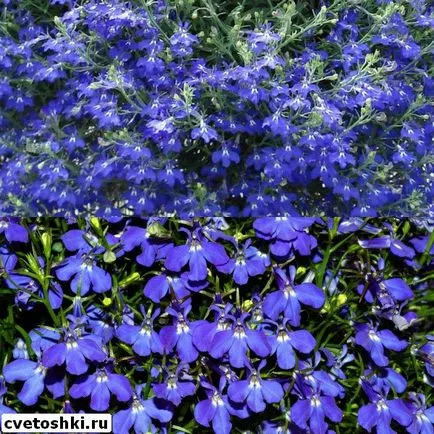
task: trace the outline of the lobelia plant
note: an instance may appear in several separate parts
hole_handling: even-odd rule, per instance
[[[430,216],[433,212],[433,114],[432,99],[434,94],[433,49],[434,8],[429,0],[384,0],[346,1],[340,0],[288,1],[132,0],[3,0],[0,24],[0,152],[1,159],[0,212],[5,215],[52,215],[66,217],[91,214],[112,219],[128,216],[176,215],[186,218],[205,216],[263,217],[267,215]],[[22,237],[12,221],[0,224],[0,233]],[[392,239],[391,248],[400,248]]]
[[[67,220],[52,218],[14,220],[13,232],[0,234],[2,276],[0,322],[0,415],[16,412],[108,412],[113,414],[113,434],[142,433],[264,433],[337,434],[356,429],[361,432],[426,434],[434,431],[434,348],[432,344],[434,235],[429,220],[313,218],[280,218],[239,219],[209,218],[182,220],[176,218],[126,219],[109,222],[94,218]],[[83,290],[89,266],[110,283],[103,291]],[[67,263],[78,277],[65,279],[60,271]],[[12,279],[21,275],[35,282],[37,290],[29,289],[28,280]],[[54,299],[49,289],[58,287],[63,297]],[[26,293],[26,304],[16,293]]]

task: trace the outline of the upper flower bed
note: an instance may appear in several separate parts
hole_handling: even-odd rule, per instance
[[[359,215],[389,214],[398,215],[426,214],[431,211],[433,159],[433,7],[423,0],[397,1],[382,0],[354,1],[259,1],[249,2],[198,0],[174,1],[27,0],[15,1],[3,0],[0,29],[0,149],[1,154],[0,213],[69,215],[89,211],[101,215],[172,213],[183,215],[213,215],[217,213],[238,216],[284,213]]]

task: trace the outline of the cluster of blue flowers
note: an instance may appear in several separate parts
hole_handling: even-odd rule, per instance
[[[429,221],[263,217],[252,221],[217,218],[186,220],[160,218],[123,220],[107,223],[94,217],[87,220],[37,219],[22,222],[9,218],[0,221],[2,286],[0,297],[0,385],[0,414],[17,411],[112,412],[114,434],[143,433],[192,433],[207,428],[216,434],[243,433],[339,434],[360,427],[364,432],[426,434],[434,433],[434,336],[429,335],[434,315],[433,283],[434,233]]]
[[[317,215],[320,211],[330,215],[358,216],[389,215],[428,215],[434,211],[433,164],[433,53],[434,7],[426,0],[311,1],[259,1],[252,2],[197,0],[174,1],[118,0],[3,0],[0,21],[0,210],[1,214],[77,216],[88,212],[101,217],[173,213],[182,217],[203,216]]]

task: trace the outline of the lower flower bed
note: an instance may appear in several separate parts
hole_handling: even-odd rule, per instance
[[[360,431],[434,433],[434,335],[434,296],[433,283],[434,235],[430,222],[421,220],[286,218],[249,219],[206,219],[182,220],[174,218],[118,219],[109,222],[94,218],[74,220],[54,219],[4,219],[0,222],[2,282],[0,293],[0,415],[7,413],[107,412],[113,414],[114,434],[154,432],[180,433],[213,432],[314,433],[344,433],[359,426]]]

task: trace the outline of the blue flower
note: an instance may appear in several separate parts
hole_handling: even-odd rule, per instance
[[[113,430],[114,434],[129,434],[132,427],[136,434],[141,434],[145,432],[155,433],[160,432],[154,424],[154,421],[165,423],[169,422],[172,418],[172,412],[159,405],[159,401],[153,398],[142,400],[136,392],[131,405],[127,410],[121,410],[113,415]]]
[[[247,352],[249,349],[261,357],[267,357],[271,351],[270,345],[264,332],[260,330],[254,330],[250,328],[246,322],[247,315],[244,314],[233,323],[229,329],[218,331],[214,336],[208,350],[210,355],[217,359],[221,358],[228,353],[229,363],[234,367],[241,368],[245,366],[248,361]]]
[[[78,293],[83,296],[87,294],[91,288],[95,293],[101,293],[110,290],[112,286],[112,282],[111,275],[97,265],[95,259],[94,259],[85,255],[83,256],[67,257],[56,269],[56,274],[59,279],[63,281],[68,281],[73,277],[74,277],[71,282],[71,288],[74,293]]]
[[[386,398],[387,394],[387,388],[385,392],[381,392],[374,387],[363,378],[361,381],[363,389],[368,396],[371,403],[363,406],[359,409],[358,416],[358,424],[369,432],[370,432],[375,425],[377,433],[393,433],[391,426],[392,419],[404,427],[408,427],[412,421],[412,415],[402,399],[393,399],[389,400]]]
[[[304,354],[309,354],[314,349],[316,342],[311,333],[306,330],[288,330],[286,325],[287,319],[283,325],[278,325],[276,334],[268,335],[268,340],[272,348],[271,354],[277,353],[276,354],[278,366],[282,369],[292,369],[296,364],[296,350]]]
[[[190,363],[196,360],[199,354],[197,349],[193,344],[192,334],[194,330],[195,324],[188,321],[186,317],[191,307],[187,307],[184,312],[184,314],[171,308],[167,308],[167,312],[174,317],[174,325],[171,325],[163,327],[160,332],[160,337],[166,353],[170,353],[175,348],[180,359],[184,362]]]
[[[230,329],[235,318],[229,313],[233,307],[231,304],[227,304],[224,309],[224,310],[216,305],[210,305],[210,311],[215,311],[215,319],[212,323],[205,320],[197,320],[195,323],[195,327],[193,331],[193,343],[201,352],[208,352],[215,336],[220,331],[226,330]]]
[[[231,400],[238,403],[246,403],[249,409],[256,413],[265,411],[266,404],[278,403],[283,398],[284,394],[283,388],[279,382],[274,380],[261,378],[260,372],[267,362],[261,361],[257,370],[251,369],[248,378],[245,380],[236,381],[230,384],[228,388],[228,395]]]
[[[91,396],[90,407],[91,409],[102,412],[108,410],[111,394],[115,395],[119,402],[126,402],[130,400],[133,395],[133,391],[127,378],[122,375],[113,373],[113,367],[109,365],[107,367],[97,369],[94,374],[79,377],[70,388],[70,396],[76,399]]]
[[[291,420],[299,427],[303,429],[311,429],[312,433],[319,434],[325,434],[328,428],[328,424],[325,419],[327,418],[333,422],[341,422],[343,415],[342,411],[337,407],[334,397],[321,395],[318,390],[310,388],[306,388],[306,392],[304,396],[298,399],[296,403],[292,405],[290,413]]]
[[[410,401],[405,402],[406,405],[410,410],[412,414],[412,423],[407,427],[407,431],[411,434],[430,434],[434,433],[434,406],[428,407],[426,403],[425,395],[418,393],[410,392],[409,397]]]
[[[429,384],[434,387],[434,335],[427,335],[426,337],[427,341],[422,347],[418,349],[418,354],[421,356],[425,363],[425,367],[427,375],[427,379]]]
[[[127,226],[121,236],[121,245],[126,252],[132,251],[136,247],[140,247],[142,253],[136,257],[137,262],[142,265],[149,267],[154,263],[156,259],[159,259],[165,256],[168,249],[172,248],[172,243],[167,242],[167,240],[161,239],[151,235],[150,231],[153,223],[155,223],[155,219],[150,219],[148,222],[148,227],[147,229],[135,226]]]
[[[8,383],[12,383],[16,381],[23,381],[24,383],[22,388],[17,396],[20,401],[26,405],[29,406],[36,404],[45,387],[45,378],[48,370],[41,364],[30,360],[21,359],[17,359],[6,365],[3,369],[3,374],[5,379]]]
[[[105,249],[100,239],[90,231],[85,231],[77,229],[73,229],[68,231],[61,236],[62,241],[68,251],[78,251],[78,254],[87,254],[93,251],[97,254],[103,253]],[[114,236],[110,234],[105,234],[105,240],[109,245],[113,245],[117,244],[117,240]]]
[[[177,368],[175,373],[168,374],[164,382],[153,385],[153,389],[156,396],[169,401],[176,406],[179,405],[184,397],[193,395],[195,393],[196,387],[192,381],[192,377],[183,372],[187,367],[181,363]]]
[[[208,427],[211,425],[215,434],[230,434],[232,428],[231,415],[236,415],[243,418],[248,416],[248,411],[241,408],[237,408],[229,402],[228,397],[222,394],[222,390],[218,390],[213,386],[205,381],[201,381],[201,385],[205,388],[208,398],[199,402],[195,407],[194,412],[194,416],[197,422],[203,426]]]
[[[190,268],[189,279],[196,281],[204,280],[208,274],[207,261],[216,266],[225,264],[229,261],[228,257],[223,246],[215,242],[207,240],[197,229],[192,233],[188,233],[188,241],[186,245],[175,246],[168,251],[165,263],[165,267],[169,270],[178,272],[188,263]]]
[[[137,326],[128,324],[121,324],[116,330],[116,336],[122,341],[132,346],[133,351],[141,356],[148,356],[152,353],[156,353],[163,354],[163,345],[159,335],[153,328],[153,322],[159,314],[161,310],[157,309],[151,317],[145,316],[141,326]]]
[[[225,273],[231,273],[235,282],[240,285],[243,285],[247,283],[250,277],[257,276],[263,274],[268,266],[271,264],[268,255],[261,253],[258,249],[251,245],[251,240],[247,240],[241,250],[239,247],[235,258],[231,258],[227,263],[221,266],[217,266],[217,269]]]
[[[380,367],[388,365],[389,361],[387,357],[384,353],[384,349],[396,351],[403,351],[407,346],[407,342],[398,338],[388,329],[379,330],[367,324],[360,324],[356,325],[357,332],[355,338],[356,344],[362,346],[365,350],[369,352],[371,359]]]
[[[199,125],[198,127],[192,129],[191,134],[191,138],[193,139],[197,139],[202,138],[204,142],[208,144],[211,140],[218,140],[218,135],[216,131],[216,130],[209,126],[203,118],[200,118]]]
[[[172,295],[172,290],[178,300],[186,296],[190,293],[186,287],[184,279],[181,278],[175,275],[170,275],[162,271],[161,273],[154,276],[149,279],[144,288],[143,292],[146,297],[150,298],[153,302],[158,303],[166,296],[168,292]]]
[[[107,358],[107,354],[102,350],[100,340],[94,336],[90,335],[82,335],[80,330],[71,328],[64,333],[63,341],[55,344],[46,349],[43,353],[42,358],[42,363],[46,368],[50,368],[54,366],[66,364],[66,370],[70,373],[76,375],[84,374],[89,369],[89,361],[98,362],[102,362]]]
[[[13,219],[5,218],[0,219],[0,233],[4,234],[8,242],[20,242],[27,243],[29,239],[29,235],[27,229],[19,224],[14,222]]]
[[[311,218],[287,217],[265,217],[254,220],[253,226],[256,231],[258,237],[266,240],[270,240],[270,249],[273,254],[280,257],[287,257],[293,249],[302,255],[309,255],[312,249],[316,247],[316,239],[306,233],[306,229],[314,223],[315,219]]]
[[[274,320],[283,312],[284,316],[292,326],[299,326],[301,318],[301,304],[307,305],[315,309],[321,308],[325,302],[325,295],[322,290],[312,283],[303,283],[295,286],[294,280],[296,275],[296,269],[292,265],[289,269],[289,278],[283,269],[275,267],[273,271],[279,290],[270,293],[265,296],[263,304],[264,313],[270,318]]]
[[[240,161],[239,151],[237,146],[228,144],[229,143],[224,143],[219,150],[212,152],[212,161],[214,164],[221,163],[223,167],[227,168],[233,163],[238,164]]]

